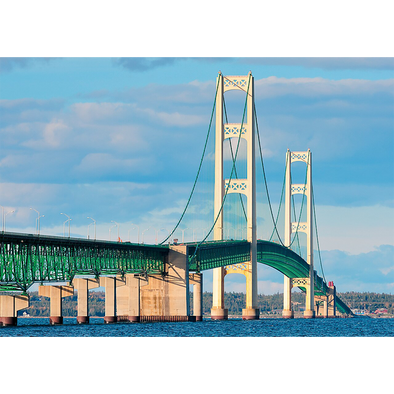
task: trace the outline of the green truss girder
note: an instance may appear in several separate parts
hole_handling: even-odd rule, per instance
[[[44,236],[9,233],[1,233],[0,238],[1,245],[0,258],[0,291],[26,291],[33,283],[70,281],[77,275],[113,275],[129,273],[164,273],[170,247],[158,245],[148,245]],[[188,244],[189,270],[197,272],[224,266],[246,262],[250,260],[250,243],[246,241],[215,241],[198,245],[194,243]],[[291,278],[308,277],[309,273],[309,266],[304,259],[291,250],[273,242],[258,240],[257,245],[257,262],[270,266]],[[328,295],[328,288],[322,278],[315,274],[315,295]],[[343,313],[351,313],[350,309],[337,297],[337,307]]]
[[[197,247],[197,244],[191,244],[188,246],[189,266],[189,270],[198,272],[201,271],[229,265],[236,264],[250,260],[250,244],[246,241],[215,241],[202,244]]]
[[[242,263],[250,261],[250,243],[246,241],[213,241],[201,245],[191,244],[188,247],[189,265],[189,270],[197,272],[229,265]],[[309,276],[309,265],[304,259],[292,250],[281,245],[267,241],[259,240],[257,243],[257,260],[258,262],[272,267],[290,278],[303,278]],[[327,295],[329,291],[328,287],[321,277],[315,273],[315,295]],[[341,313],[351,314],[350,309],[337,296],[337,307]],[[306,291],[302,287],[301,290]]]
[[[168,254],[168,246],[145,245],[126,243],[87,240],[68,238],[43,236],[9,233],[2,233],[0,237],[1,246],[0,257],[0,290],[20,290],[25,291],[35,282],[48,282],[71,281],[75,275],[93,275],[97,277],[103,275],[146,272],[147,273],[164,273]]]

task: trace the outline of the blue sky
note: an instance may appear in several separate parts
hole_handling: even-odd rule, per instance
[[[0,130],[2,143],[0,153],[0,203],[7,211],[16,210],[6,216],[7,230],[34,233],[36,214],[30,206],[46,216],[41,219],[41,233],[62,235],[65,218],[60,212],[70,215],[72,235],[86,238],[90,216],[96,220],[98,238],[108,239],[112,221],[118,222],[120,238],[136,240],[138,224],[140,232],[150,227],[144,234],[145,242],[154,242],[157,230],[161,239],[177,221],[188,197],[197,170],[207,131],[215,92],[215,80],[219,69],[226,75],[245,75],[251,70],[255,79],[256,106],[271,197],[276,210],[280,197],[286,150],[312,150],[316,209],[325,276],[336,283],[339,291],[359,291],[394,292],[394,161],[394,58],[140,58],[67,58],[1,58],[0,63]],[[259,292],[267,294],[282,290],[282,276],[269,268],[259,267]],[[244,279],[231,275],[226,280],[226,291],[244,291]],[[238,104],[236,99],[228,98],[230,122],[241,122],[242,108],[231,112]],[[189,229],[184,231],[185,240],[191,240],[193,232]],[[205,289],[210,291],[211,285],[209,272],[205,281]]]

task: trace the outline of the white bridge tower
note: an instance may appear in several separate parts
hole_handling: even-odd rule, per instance
[[[285,246],[290,247],[291,243],[291,234],[297,231],[301,231],[307,234],[307,262],[309,266],[309,276],[305,278],[289,278],[284,275],[284,302],[282,316],[286,318],[293,318],[294,314],[291,304],[291,291],[292,287],[302,287],[306,289],[306,299],[304,315],[305,318],[311,318],[315,317],[314,306],[314,281],[315,277],[313,257],[313,217],[312,194],[312,154],[310,150],[301,152],[292,152],[288,150],[286,154],[286,175],[285,198]],[[307,199],[307,222],[291,222],[291,202],[293,194],[304,194]],[[307,166],[306,184],[291,184],[291,167],[293,162],[304,162]]]
[[[218,88],[216,102],[215,177],[214,204],[214,217],[219,216],[214,228],[214,240],[223,240],[223,215],[222,206],[225,193],[241,193],[247,196],[247,239],[251,246],[250,253],[250,261],[239,265],[215,268],[213,272],[213,303],[211,314],[211,319],[228,319],[228,310],[224,308],[224,275],[231,273],[240,273],[246,276],[246,307],[242,311],[242,319],[259,319],[259,311],[257,304],[257,249],[256,226],[256,186],[255,153],[254,101],[254,79],[251,72],[246,76],[232,76],[224,77],[220,72],[217,78]],[[223,143],[225,138],[242,138],[246,140],[247,148],[247,179],[223,179]],[[242,124],[223,124],[223,94],[230,90],[240,90],[247,93],[247,120]]]

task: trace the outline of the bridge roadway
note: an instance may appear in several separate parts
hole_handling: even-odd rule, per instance
[[[1,247],[0,266],[0,291],[13,290],[26,291],[33,283],[70,281],[77,275],[93,275],[97,277],[105,275],[116,275],[130,273],[161,273],[165,271],[165,265],[169,250],[168,246],[149,245],[86,239],[13,233],[4,232],[0,236]]]
[[[229,265],[244,263],[250,260],[250,243],[246,241],[216,241],[206,243],[202,245],[196,250],[196,244],[190,244],[188,248],[189,258],[189,271],[201,271]],[[309,265],[302,257],[290,249],[276,243],[262,240],[257,240],[257,261],[262,264],[270,266],[279,271],[290,278],[305,278],[309,276]],[[319,275],[315,271],[314,290],[316,296],[324,296],[328,295],[330,291],[327,285]],[[336,307],[342,313],[347,314],[351,314],[350,308],[338,297],[336,297]],[[306,291],[302,286],[298,286],[302,291]]]
[[[0,266],[0,291],[19,291],[26,292],[33,283],[72,281],[76,275],[93,275],[97,277],[104,275],[123,275],[129,273],[157,274],[165,272],[168,259],[169,245],[151,245],[134,243],[59,237],[3,232],[0,236],[1,247]],[[219,267],[243,263],[250,260],[250,244],[246,241],[215,241],[202,244],[197,247],[198,243],[187,243],[187,253],[190,272],[198,272]],[[257,244],[257,262],[270,266],[291,278],[304,278],[309,276],[309,267],[306,261],[290,249],[275,243],[259,240]],[[329,295],[329,289],[321,277],[315,274],[315,295]],[[337,308],[341,313],[350,314],[350,309],[336,296]],[[299,286],[302,291],[306,290]]]

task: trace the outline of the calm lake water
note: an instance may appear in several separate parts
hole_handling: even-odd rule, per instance
[[[394,337],[394,319],[378,319],[363,317],[354,318],[320,319],[296,319],[266,318],[255,321],[244,321],[240,319],[230,319],[226,321],[213,321],[206,319],[201,322],[178,322],[126,323],[104,324],[103,318],[90,318],[90,325],[78,325],[75,318],[64,318],[64,325],[51,326],[48,318],[19,318],[17,327],[0,327],[0,337]]]

